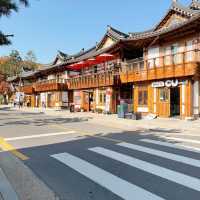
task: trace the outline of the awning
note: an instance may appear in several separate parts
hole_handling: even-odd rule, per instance
[[[105,53],[103,54],[102,54],[96,57],[96,60],[100,62],[101,63],[102,62],[106,62],[114,59],[114,55],[106,53]]]
[[[66,67],[73,70],[78,70],[82,69],[86,67],[88,67],[99,64],[109,61],[113,60],[115,57],[114,55],[106,53],[102,54],[96,57],[97,58],[93,58],[87,59],[87,60],[72,64]]]

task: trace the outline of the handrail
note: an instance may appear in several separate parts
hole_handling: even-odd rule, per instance
[[[110,74],[115,75],[115,73],[119,73],[114,70],[107,70],[109,71],[105,71],[96,73],[86,74],[80,75],[66,79],[68,81],[76,79],[84,78],[84,77],[99,76],[104,74],[108,74],[112,73]]]
[[[56,83],[66,83],[66,80],[68,79],[62,79],[61,78],[57,79],[45,80],[43,80],[37,81],[36,84],[43,84]]]
[[[114,83],[114,76],[117,74],[112,71],[104,71],[104,72],[92,74],[79,76],[74,78],[71,78],[67,80],[68,84],[68,87],[72,89],[75,88],[85,88],[96,87],[108,85],[113,85]]]
[[[200,60],[200,50],[198,49],[193,49],[195,50],[183,51],[185,52],[180,52],[173,54],[169,54],[153,58],[149,59],[145,59],[141,60],[141,58],[135,59],[131,61],[133,62],[128,62],[122,63],[121,73],[127,73],[130,71],[140,72],[145,71],[149,69],[152,69],[162,67],[166,67],[171,65],[186,64],[184,63],[199,62]]]

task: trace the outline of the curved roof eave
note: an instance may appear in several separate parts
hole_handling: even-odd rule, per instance
[[[139,34],[132,37],[130,37],[123,41],[129,41],[134,40],[132,41],[138,40],[145,39],[153,37],[162,35],[168,33],[172,32],[189,24],[194,22],[198,20],[200,20],[200,13],[191,18],[186,21],[176,24],[176,25],[164,28],[154,31],[152,31],[144,33]]]
[[[189,19],[190,18],[197,14],[199,11],[191,9],[188,7],[186,7],[177,2],[172,2],[171,6],[168,10],[164,16],[156,26],[155,24],[154,30],[157,30],[161,25],[165,18],[169,15],[170,15],[171,12],[175,12],[180,14],[183,15]]]

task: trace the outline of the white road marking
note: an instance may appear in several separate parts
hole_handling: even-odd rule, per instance
[[[29,139],[36,138],[47,137],[56,136],[63,135],[72,134],[76,132],[74,131],[69,131],[67,132],[59,132],[55,133],[41,134],[26,136],[14,137],[8,138],[4,138],[5,141],[11,141],[20,140]]]
[[[128,143],[124,142],[118,144],[117,145],[131,149],[139,151],[153,155],[155,155],[164,158],[169,159],[174,161],[179,162],[193,166],[198,167],[200,167],[200,160],[198,160],[190,158],[184,156],[176,155],[178,154],[169,153],[162,151],[149,148],[138,145]]]
[[[163,137],[166,138],[170,140],[173,140],[185,142],[190,143],[200,144],[200,140],[184,139],[182,138],[172,137]]]
[[[131,157],[120,153],[103,148],[99,147],[95,147],[97,148],[90,148],[89,150],[110,158],[126,164],[131,166],[142,170],[152,174],[163,178],[182,185],[195,190],[200,191],[200,179],[194,178],[184,174],[162,167],[158,166],[154,164]]]
[[[143,189],[124,180],[100,168],[96,167],[96,166],[85,161],[79,158],[67,153],[63,153],[50,156],[58,160],[69,167],[90,179],[105,188],[109,190],[120,197],[126,200],[131,200],[135,199],[142,200],[163,200],[163,198],[157,196]]]
[[[170,134],[172,133],[165,135],[166,137],[173,136],[182,136],[195,137],[200,137],[200,134]]]
[[[200,148],[197,148],[185,145],[180,144],[176,144],[172,143],[159,141],[148,139],[141,139],[140,141],[148,143],[153,144],[164,146],[177,149],[189,151],[193,152],[200,153]]]
[[[162,133],[155,132],[153,133],[142,133],[141,135],[145,136],[149,135],[153,135],[166,137],[173,136],[187,136],[190,137],[188,136],[195,137],[200,137],[200,134],[199,133],[195,134],[188,133],[182,134],[184,133],[168,133],[170,132]]]

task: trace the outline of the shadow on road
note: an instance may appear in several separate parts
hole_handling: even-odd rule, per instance
[[[159,130],[147,130],[123,131],[118,133],[112,132],[106,134],[101,132],[100,132],[92,136],[85,136],[81,135],[73,137],[74,140],[44,145],[42,145],[39,140],[37,145],[24,148],[18,150],[30,158],[23,163],[30,168],[34,173],[38,177],[62,199],[67,199],[69,195],[74,195],[75,199],[90,199],[91,191],[94,195],[96,190],[91,188],[96,188],[93,183],[89,184],[84,180],[80,181],[77,174],[71,169],[67,168],[61,163],[55,161],[51,156],[52,155],[66,152],[83,159],[102,168],[109,168],[111,173],[119,174],[119,176],[124,175],[128,181],[139,180],[144,176],[140,170],[136,173],[135,168],[134,170],[129,166],[121,164],[116,161],[107,159],[102,156],[98,156],[93,152],[87,150],[94,147],[102,147],[134,157],[158,165],[173,169],[177,168],[180,173],[187,174],[197,173],[196,177],[200,179],[199,169],[194,167],[192,173],[185,165],[169,160],[160,158],[140,151],[127,149],[119,146],[117,144],[123,141],[124,142],[135,144],[141,146],[171,153],[175,153],[192,158],[200,159],[200,155],[199,154],[187,151],[174,149],[162,146],[145,143],[140,140],[145,138],[146,139],[157,140],[167,142],[167,139],[164,139],[155,134],[154,131],[158,132]],[[147,188],[150,192],[155,192],[155,188],[152,186],[157,184],[157,187],[161,185],[165,188],[171,189],[179,187],[187,195],[185,196],[192,195],[191,191],[176,185],[172,183],[168,184],[163,182],[152,182],[150,178],[148,181],[142,182],[138,181],[137,183],[140,187]],[[51,119],[58,124],[61,119],[61,123],[66,122],[68,123],[80,121],[82,119],[68,119],[57,118],[44,120],[37,119],[35,123],[39,125],[51,123]],[[169,193],[172,196],[168,196],[168,193],[160,191],[156,189],[160,196],[166,199],[174,199],[173,192]],[[182,199],[183,195],[181,192],[176,194],[177,199]],[[0,166],[6,171],[6,165],[2,164],[6,162],[0,162]],[[28,125],[33,122],[24,121],[25,125]],[[110,194],[106,194],[109,191],[104,191],[105,196]],[[1,156],[2,153],[0,151],[0,161],[2,161]],[[165,134],[167,131],[160,130]],[[20,181],[27,181],[21,178]],[[179,132],[179,130],[170,130],[175,131]],[[76,187],[78,183],[80,187]]]
[[[0,111],[0,122],[0,127],[5,126],[22,126],[20,125],[29,126],[29,125],[36,126],[43,126],[53,124],[59,124],[74,123],[87,121],[92,118],[90,117],[57,117],[47,116],[42,112],[20,112],[20,108],[18,111],[17,116],[19,116],[19,118],[16,118],[16,111],[11,109],[7,107],[3,108],[1,106]],[[6,115],[6,118],[2,118],[2,117]]]

